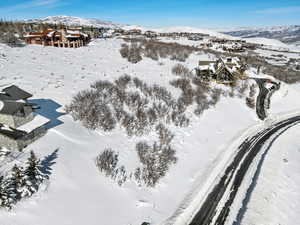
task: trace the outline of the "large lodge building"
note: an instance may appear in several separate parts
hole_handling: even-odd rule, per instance
[[[90,40],[90,36],[82,32],[81,32],[80,28],[76,29],[72,29],[70,28],[68,29],[55,30],[53,29],[47,29],[40,32],[31,32],[27,33],[24,37],[27,44],[37,44],[47,46],[61,47],[76,48],[87,45]]]

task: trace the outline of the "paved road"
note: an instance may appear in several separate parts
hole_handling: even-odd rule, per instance
[[[224,225],[229,214],[230,208],[243,181],[246,173],[254,159],[268,140],[275,140],[279,136],[278,132],[283,132],[287,129],[299,123],[300,123],[300,116],[295,116],[277,123],[253,136],[253,137],[248,138],[240,145],[237,153],[231,163],[226,169],[219,182],[208,195],[197,213],[189,224],[192,225],[208,225],[212,224],[217,225]],[[225,192],[230,194],[225,195]]]
[[[266,83],[270,83],[270,80],[266,79],[261,79],[255,78],[255,80],[257,83],[259,87],[259,95],[257,96],[256,105],[256,112],[259,118],[259,119],[263,120],[267,117],[266,112],[266,111],[270,104],[270,99],[274,91],[278,90],[280,86],[280,85],[274,82],[271,83],[275,86],[274,87],[271,91],[267,88],[265,86]]]

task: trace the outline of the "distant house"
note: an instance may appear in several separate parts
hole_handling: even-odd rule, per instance
[[[48,119],[34,113],[34,109],[36,108],[36,105],[28,103],[27,100],[28,98],[32,97],[32,95],[16,86],[13,85],[2,90],[0,97],[0,147],[5,147],[9,149],[14,149],[21,150],[32,142],[46,133],[46,129],[45,125],[49,122]]]
[[[65,29],[57,30],[51,29],[47,29],[40,32],[30,32],[25,35],[24,34],[25,42],[28,44],[37,44],[47,46],[63,47],[74,48],[85,46],[90,40],[90,36],[84,33],[79,29]]]
[[[152,31],[145,31],[144,34],[147,38],[156,38],[158,35],[156,32]]]

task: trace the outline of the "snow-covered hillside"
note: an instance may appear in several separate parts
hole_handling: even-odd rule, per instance
[[[109,21],[105,21],[97,19],[87,19],[78,17],[68,16],[50,16],[45,18],[39,19],[26,20],[26,22],[35,22],[42,23],[59,24],[63,24],[71,26],[88,26],[99,27],[112,28],[116,28],[120,26],[120,25]]]
[[[97,155],[109,147],[119,152],[120,161],[128,168],[133,168],[139,163],[135,149],[137,137],[129,138],[121,128],[105,133],[99,130],[93,131],[86,129],[81,122],[74,121],[72,117],[64,113],[64,107],[78,91],[88,88],[91,83],[99,79],[112,81],[124,74],[135,76],[150,84],[158,84],[167,88],[176,96],[179,91],[169,84],[175,78],[170,69],[178,62],[167,59],[156,61],[146,58],[136,64],[132,64],[120,56],[120,47],[124,42],[119,39],[110,39],[106,40],[95,40],[86,47],[75,49],[47,47],[31,45],[21,48],[11,48],[0,44],[0,67],[1,71],[0,86],[15,84],[32,93],[34,98],[41,106],[40,113],[51,120],[51,128],[45,136],[26,148],[17,160],[10,159],[4,167],[24,162],[31,149],[42,159],[50,158],[51,172],[49,183],[32,198],[21,201],[12,211],[0,210],[0,224],[15,225],[100,225],[125,225],[134,224],[139,225],[146,221],[152,224],[165,224],[167,220],[176,218],[193,197],[194,193],[210,185],[222,169],[217,165],[232,154],[229,148],[249,127],[266,125],[257,119],[255,112],[246,106],[245,99],[237,97],[223,97],[217,105],[208,109],[200,118],[188,111],[191,125],[185,128],[174,128],[174,146],[178,160],[176,164],[172,165],[168,173],[155,188],[139,186],[133,181],[128,181],[121,187],[98,171],[94,161]],[[276,101],[270,106],[276,110],[271,112],[275,119],[277,114],[298,109],[297,101],[300,97],[299,84],[292,87],[286,86],[274,97]],[[277,209],[271,205],[265,204],[259,212],[251,210],[246,218],[253,224],[258,224],[252,221],[258,213],[282,211],[286,212],[290,209],[279,203]],[[198,64],[198,60],[211,60],[210,56],[203,54],[192,54],[183,65],[192,69]],[[281,174],[282,178],[290,168],[300,170],[296,160],[290,157],[300,158],[296,148],[290,148],[294,153],[287,155],[291,162]],[[251,208],[259,208],[265,193],[257,193]],[[292,183],[291,179],[287,179],[283,186],[278,186],[275,194],[290,191],[288,184]],[[266,214],[263,220],[264,224],[272,224],[273,214]],[[279,166],[288,165],[274,155],[271,159]],[[294,193],[282,195],[283,202],[288,202],[290,198],[296,198]],[[296,220],[290,221],[284,218],[283,225],[294,225]],[[288,211],[291,218],[299,218],[299,214]],[[299,201],[293,199],[293,208],[299,208]],[[269,178],[261,189],[266,188],[269,183]],[[229,89],[223,85],[218,85],[223,90]],[[277,156],[282,157],[282,150]],[[293,185],[294,192],[297,185]],[[276,222],[281,222],[279,217]],[[299,183],[298,177],[295,182]]]

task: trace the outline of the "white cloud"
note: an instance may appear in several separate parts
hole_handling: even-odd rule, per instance
[[[0,12],[6,12],[4,13],[15,12],[21,10],[35,8],[45,7],[50,8],[59,6],[65,4],[60,0],[33,0],[22,3],[10,6],[0,8]]]
[[[300,13],[300,6],[297,6],[293,7],[289,7],[275,8],[271,8],[260,10],[254,11],[254,13],[261,14],[279,14],[296,13]]]

